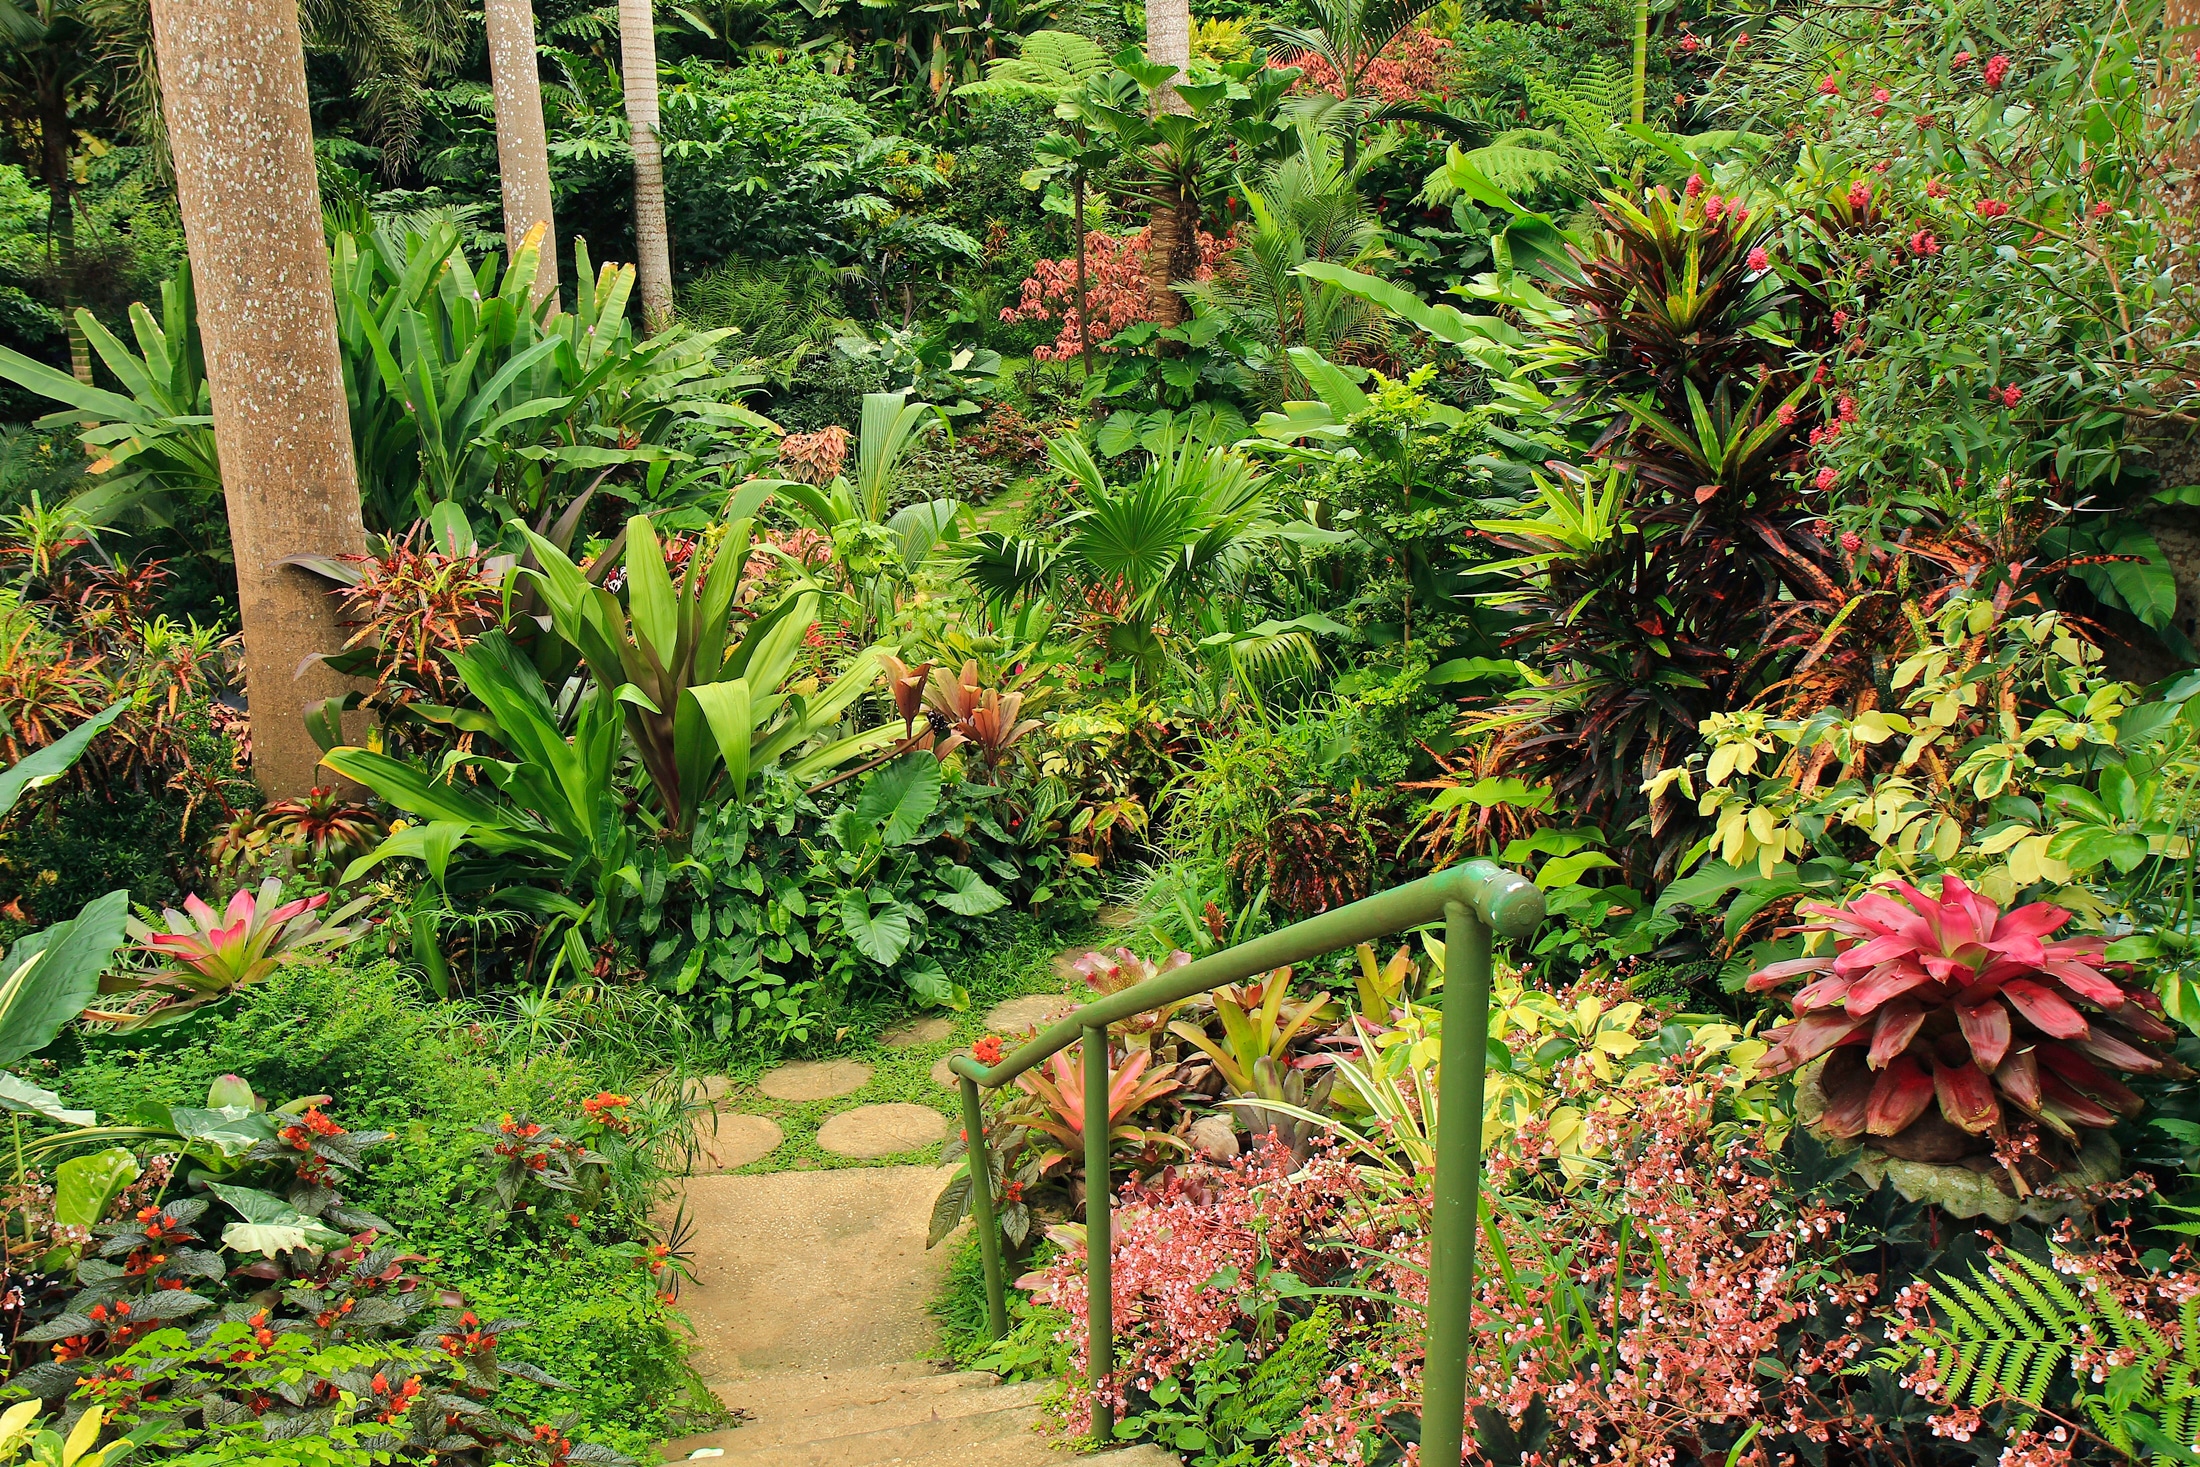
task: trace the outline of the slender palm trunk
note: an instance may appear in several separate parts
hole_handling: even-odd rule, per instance
[[[508,257],[516,261],[525,241],[539,231],[538,256],[531,296],[537,304],[556,295],[559,281],[557,245],[532,0],[485,0],[485,18],[495,111]]]
[[[618,0],[625,104],[635,162],[634,199],[636,262],[645,328],[653,333],[673,324],[674,307],[661,145],[658,135],[660,116],[652,0]]]
[[[1087,305],[1087,233],[1085,223],[1085,178],[1081,167],[1073,179],[1073,224],[1076,240],[1076,268],[1075,283],[1080,353],[1083,375],[1089,379],[1091,372],[1091,351]]]
[[[301,796],[313,788],[319,753],[300,716],[307,706],[346,692],[345,682],[315,658],[342,644],[333,603],[310,573],[284,564],[288,556],[360,554],[365,548],[314,155],[296,0],[152,0],[159,83],[194,282],[238,584],[257,781],[270,797]]]
[[[1148,0],[1146,8],[1146,51],[1149,62],[1176,67],[1180,75],[1188,73],[1190,61],[1191,17],[1188,0]],[[1189,110],[1172,86],[1165,86],[1156,95],[1157,104],[1165,111],[1184,112]]]
[[[69,147],[71,125],[66,82],[50,64],[36,80],[39,113],[41,182],[49,201],[48,230],[54,277],[69,346],[71,371],[77,380],[88,384],[93,380],[89,341],[76,315],[80,297],[74,206],[74,180]]]
[[[1646,122],[1646,95],[1648,40],[1650,7],[1649,0],[1636,0],[1632,60],[1632,94],[1631,117],[1634,124],[1641,125]]]
[[[1151,213],[1145,271],[1151,309],[1156,322],[1165,327],[1181,324],[1187,314],[1185,299],[1172,287],[1175,281],[1192,273],[1179,269],[1186,243],[1196,225],[1189,202],[1176,195],[1173,202],[1157,201]]]

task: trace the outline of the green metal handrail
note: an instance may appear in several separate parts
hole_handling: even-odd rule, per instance
[[[1316,916],[1082,1006],[989,1068],[967,1053],[949,1061],[959,1079],[971,1177],[971,1207],[983,1257],[990,1337],[998,1339],[1007,1330],[1005,1284],[979,1090],[999,1087],[1082,1039],[1085,1061],[1089,1366],[1095,1435],[1105,1442],[1112,1434],[1112,1408],[1099,1395],[1100,1383],[1112,1372],[1111,1175],[1108,1027],[1141,1013],[1352,945],[1442,919],[1446,926],[1446,1007],[1460,1006],[1449,1052],[1476,1060],[1449,1070],[1465,1087],[1443,1110],[1478,1123],[1437,1127],[1421,1459],[1426,1464],[1456,1463],[1462,1443],[1473,1289],[1493,932],[1518,939],[1532,933],[1544,918],[1544,895],[1524,877],[1486,861],[1474,861]]]

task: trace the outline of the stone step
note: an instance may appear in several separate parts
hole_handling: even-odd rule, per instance
[[[1032,1431],[1034,1415],[1028,1408],[1016,1408],[847,1432],[823,1438],[744,1448],[728,1445],[715,1467],[879,1467],[930,1457],[949,1457],[968,1462],[974,1451],[1000,1443],[1045,1445]]]
[[[755,1413],[757,1418],[711,1442],[733,1452],[898,1429],[994,1412],[1023,1410],[1033,1406],[1048,1387],[1042,1382],[1019,1384],[968,1384],[950,1391],[898,1391],[882,1399],[852,1402],[830,1407],[814,1404]]]
[[[774,1370],[743,1377],[708,1381],[711,1391],[730,1409],[742,1410],[757,1420],[770,1420],[789,1411],[828,1411],[851,1405],[882,1404],[905,1396],[934,1396],[974,1386],[993,1386],[998,1380],[988,1372],[947,1370],[931,1362],[902,1362],[891,1364],[816,1370]]]

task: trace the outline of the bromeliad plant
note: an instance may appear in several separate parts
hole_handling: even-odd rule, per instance
[[[1760,1070],[1774,1076],[1826,1056],[1819,1082],[1827,1103],[1819,1127],[1839,1138],[1867,1136],[1884,1149],[1916,1160],[1947,1160],[1987,1151],[2030,1118],[2070,1143],[2140,1111],[2143,1102],[2117,1076],[2171,1072],[2174,1066],[2151,1047],[2174,1038],[2151,991],[2123,980],[2127,965],[2104,962],[2105,937],[2087,934],[2048,940],[2072,919],[2066,909],[2038,901],[2005,913],[1954,875],[1944,876],[1938,900],[1899,880],[1839,907],[1808,903],[1799,910],[1821,919],[1802,930],[1833,937],[1832,950],[1772,964],[1750,977],[1749,987],[1760,993],[1807,974],[1813,980],[1793,997],[1794,1020],[1775,1031]],[[2005,1160],[2019,1187],[2025,1179]]]
[[[164,909],[165,931],[157,931],[132,917],[127,926],[155,965],[146,970],[123,970],[100,982],[101,993],[153,995],[149,1004],[112,1010],[86,1008],[85,1018],[132,1029],[169,1023],[202,1006],[224,1000],[288,962],[315,961],[356,937],[359,930],[347,924],[372,900],[363,897],[324,919],[315,917],[330,900],[327,892],[283,902],[281,878],[270,877],[255,891],[240,886],[220,913],[195,895],[186,898],[183,910]]]

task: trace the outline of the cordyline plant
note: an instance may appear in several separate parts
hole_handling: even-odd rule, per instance
[[[1780,1075],[1826,1055],[1820,1086],[1828,1102],[1821,1128],[1837,1137],[1901,1138],[1935,1106],[1945,1122],[1972,1137],[2002,1136],[2013,1120],[2030,1117],[2068,1141],[2137,1113],[2143,1103],[2116,1075],[2165,1072],[2172,1064],[2148,1046],[2174,1038],[2153,993],[2121,981],[2123,966],[2104,963],[2105,938],[2091,934],[2048,940],[2073,914],[2041,901],[2005,913],[1954,875],[1947,875],[1937,900],[1902,881],[1837,907],[1806,903],[1799,911],[1823,919],[1801,930],[1833,935],[1833,951],[1772,964],[1748,979],[1752,991],[1766,991],[1806,974],[1813,980],[1793,997],[1794,1020],[1771,1033],[1773,1047],[1758,1065],[1761,1075]]]
[[[256,892],[240,886],[220,913],[194,894],[186,898],[183,910],[164,909],[167,932],[158,931],[132,917],[126,926],[143,951],[159,961],[151,970],[117,972],[101,980],[101,993],[151,993],[159,995],[150,1007],[128,1011],[84,1010],[83,1018],[133,1028],[171,1021],[194,1009],[223,999],[289,961],[316,961],[359,934],[348,922],[372,900],[363,897],[321,921],[314,917],[330,900],[327,892],[282,903],[282,879],[270,876]]]

